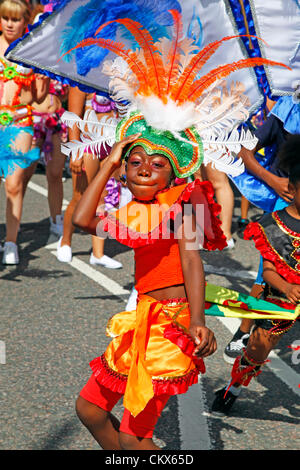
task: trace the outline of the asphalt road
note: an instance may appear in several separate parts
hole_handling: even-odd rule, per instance
[[[95,450],[100,448],[79,421],[74,412],[74,401],[90,374],[89,361],[101,353],[109,341],[105,334],[106,323],[112,314],[124,309],[133,281],[133,252],[110,239],[106,243],[106,253],[123,263],[123,269],[115,271],[88,265],[92,237],[79,231],[74,234],[73,241],[74,264],[59,263],[55,255],[56,236],[49,235],[49,215],[46,195],[42,192],[47,188],[45,175],[40,171],[34,175],[31,186],[27,191],[19,236],[20,262],[18,266],[0,266],[1,319],[0,338],[0,450]],[[209,413],[215,390],[223,386],[229,377],[231,366],[223,361],[223,350],[238,325],[238,320],[225,322],[209,316],[207,323],[215,332],[218,343],[218,351],[205,361],[207,372],[185,397],[171,398],[156,428],[155,441],[167,450],[193,449],[230,450],[300,450],[299,413],[300,353],[296,354],[288,346],[300,342],[300,326],[299,321],[281,340],[269,365],[264,367],[264,372],[245,389],[233,409],[230,417],[214,417]],[[246,242],[235,235],[237,247],[227,252],[202,253],[206,268],[208,281],[249,294],[259,259],[252,242]],[[4,238],[5,195],[2,184],[0,190],[0,241]],[[71,179],[66,180],[64,187],[66,201],[71,199]],[[240,201],[237,195],[233,227],[235,231]],[[250,213],[252,219],[261,213],[252,207]],[[123,413],[121,403],[115,410],[118,417]]]

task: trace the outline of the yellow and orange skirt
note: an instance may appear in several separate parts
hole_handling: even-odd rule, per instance
[[[133,416],[137,416],[146,406],[152,397],[166,394],[171,395],[185,393],[191,385],[197,383],[199,373],[205,373],[205,367],[202,359],[192,356],[196,345],[187,332],[190,322],[190,311],[186,299],[174,299],[166,301],[158,301],[147,295],[140,295],[138,301],[136,310],[118,313],[111,318],[107,326],[107,335],[113,338],[103,355],[95,359],[90,363],[94,376],[98,383],[113,391],[124,394],[124,406]]]

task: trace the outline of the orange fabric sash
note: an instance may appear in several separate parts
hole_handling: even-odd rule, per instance
[[[184,393],[190,385],[194,383],[199,372],[205,373],[205,368],[201,367],[192,355],[195,347],[193,340],[187,333],[190,322],[190,315],[189,306],[185,299],[170,299],[166,302],[157,300],[143,293],[139,298],[136,310],[117,313],[109,321],[107,327],[107,335],[113,338],[106,350],[104,357],[108,367],[111,371],[111,385],[116,386],[116,377],[121,378],[122,388],[124,384],[122,379],[126,381],[126,385],[123,391],[124,395],[124,405],[133,416],[137,416],[145,407],[154,395]],[[105,379],[105,385],[109,388],[105,371],[99,369],[100,382]],[[99,365],[98,361],[91,367],[95,371]]]
[[[146,345],[146,341],[148,329],[148,318],[151,311],[151,317],[161,310],[161,304],[158,302],[153,302],[153,299],[149,297],[142,302],[138,302],[136,314],[136,325],[133,340],[133,355],[131,365],[129,372],[126,390],[124,396],[124,407],[131,412],[134,417],[138,415],[145,407],[149,401],[154,396],[154,392],[152,382],[152,378],[148,371],[145,363]]]

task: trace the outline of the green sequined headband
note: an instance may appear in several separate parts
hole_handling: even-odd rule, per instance
[[[175,175],[180,178],[184,178],[190,176],[198,170],[203,161],[203,147],[201,139],[195,128],[191,127],[178,133],[182,139],[177,138],[169,131],[158,130],[148,125],[147,124],[143,115],[137,112],[132,112],[129,117],[121,120],[116,129],[116,142],[121,141],[127,136],[139,133],[142,135],[134,142],[130,145],[123,158],[127,158],[133,147],[142,146],[148,155],[160,154],[168,158],[173,168]]]

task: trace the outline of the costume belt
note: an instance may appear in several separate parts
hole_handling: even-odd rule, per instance
[[[122,393],[124,393],[124,406],[134,416],[138,415],[146,406],[154,395],[183,393],[188,387],[194,383],[199,372],[205,373],[204,361],[199,357],[200,364],[193,354],[196,345],[187,331],[190,321],[189,306],[185,299],[171,299],[159,301],[146,294],[139,295],[136,311],[122,312],[113,316],[108,323],[107,334],[116,339],[115,346],[106,350],[105,357],[109,367],[117,373],[126,374],[126,385]],[[161,350],[165,356],[160,358]]]
[[[33,125],[32,114],[32,109],[30,105],[0,105],[0,126],[6,127],[10,125],[29,126]]]

